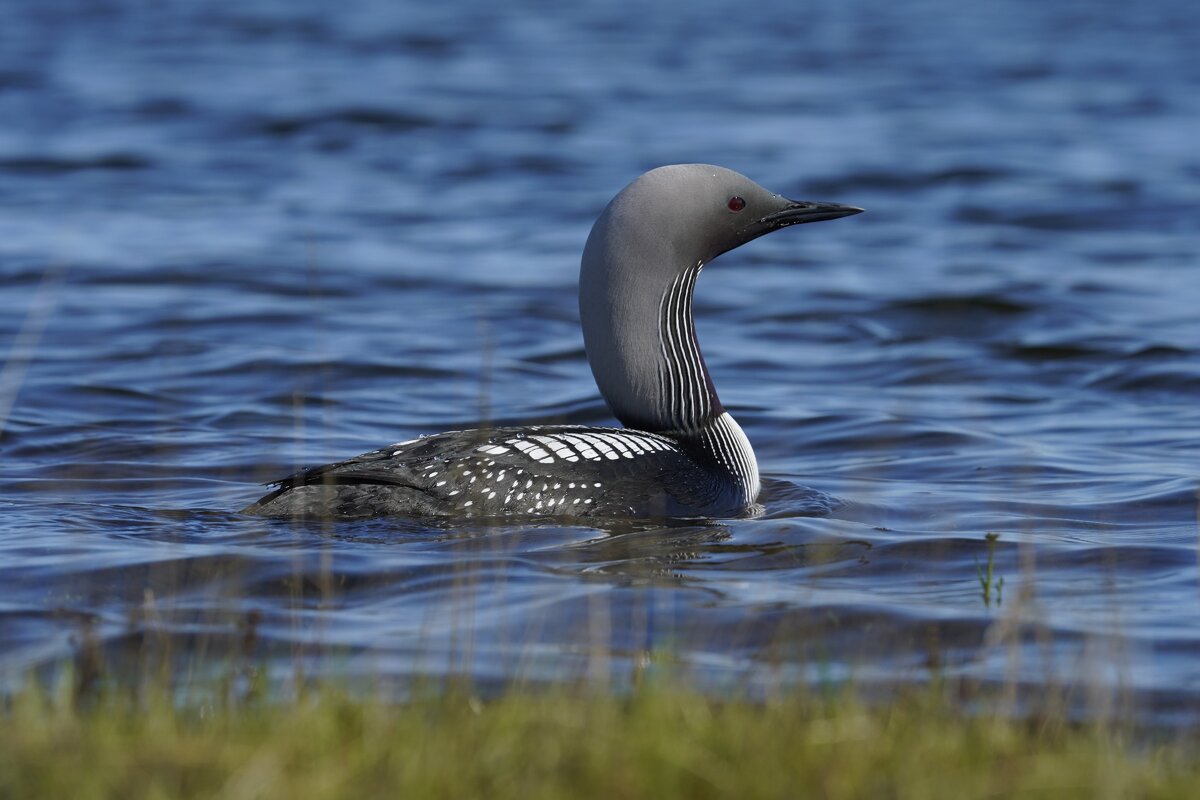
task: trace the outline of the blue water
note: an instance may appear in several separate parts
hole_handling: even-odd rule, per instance
[[[1156,724],[1200,721],[1200,586],[1197,563],[1200,462],[1200,6],[1190,3],[907,2],[631,4],[313,2],[56,2],[0,4],[0,480],[0,682],[85,659],[125,676],[165,663],[183,684],[248,659],[282,683],[302,675],[360,676],[392,686],[418,675],[469,674],[481,682],[592,677],[621,684],[664,652],[705,683],[753,690],[780,682],[850,678],[870,688],[947,678],[971,686],[1013,686],[1033,703],[1055,691],[1084,714],[1119,712]],[[775,233],[710,265],[697,290],[698,333],[721,396],[753,441],[767,482],[763,517],[661,528],[526,524],[491,527],[390,520],[321,526],[240,517],[271,477],[426,433],[487,423],[611,422],[584,361],[574,293],[579,253],[592,220],[615,191],[648,167],[687,160],[725,164],[788,196],[863,205],[867,215]],[[986,565],[993,532],[995,584],[986,601],[976,565]]]

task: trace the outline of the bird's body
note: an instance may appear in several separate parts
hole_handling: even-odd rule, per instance
[[[691,299],[697,276],[705,263],[749,240],[784,226],[859,213],[860,209],[826,203],[799,203],[768,192],[741,175],[720,167],[691,164],[658,168],[638,178],[614,198],[594,225],[584,252],[580,277],[580,313],[588,359],[605,400],[625,428],[545,426],[454,431],[396,444],[341,462],[304,470],[280,481],[277,488],[244,511],[269,516],[352,518],[383,516],[729,517],[752,509],[759,491],[758,467],[748,439],[718,399],[695,336]]]
[[[579,426],[532,426],[458,431],[432,435],[373,451],[343,462],[302,471],[282,481],[277,491],[258,502],[278,516],[323,516],[338,508],[336,515],[352,517],[395,515],[432,516],[483,515],[610,517],[687,516],[703,512],[717,517],[740,513],[757,493],[757,472],[744,484],[724,480],[720,466],[701,440],[690,447],[672,438],[627,429]]]

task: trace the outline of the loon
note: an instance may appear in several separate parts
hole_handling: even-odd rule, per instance
[[[834,203],[794,201],[770,192],[735,171],[703,163],[658,167],[638,177],[611,200],[593,226],[583,251],[579,284],[579,307],[586,354],[601,395],[624,428],[550,425],[453,431],[393,444],[344,461],[302,470],[273,483],[275,489],[242,511],[262,516],[349,519],[385,516],[420,517],[735,517],[753,509],[761,487],[755,453],[739,425],[721,404],[697,342],[692,311],[694,286],[701,269],[717,256],[782,227],[855,215],[863,209]]]

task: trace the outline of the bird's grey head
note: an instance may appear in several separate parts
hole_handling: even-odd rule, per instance
[[[665,373],[659,359],[664,299],[672,294],[680,277],[736,247],[782,227],[857,214],[863,209],[830,203],[795,201],[771,192],[737,172],[718,166],[699,164],[663,166],[643,174],[615,196],[593,226],[583,254],[580,282],[580,307],[587,354],[599,387],[616,415],[627,424],[667,430],[680,421],[665,418],[662,410],[653,408],[669,387],[661,385]],[[690,329],[690,286],[686,313]]]
[[[686,164],[661,167],[647,172],[625,187],[610,203],[596,223],[589,238],[588,249],[609,248],[636,253],[656,252],[665,254],[673,269],[686,268],[710,261],[721,254],[772,231],[795,224],[827,220],[858,213],[863,209],[830,203],[795,201],[769,191],[742,175],[724,167],[702,164]],[[660,259],[655,266],[667,266]]]

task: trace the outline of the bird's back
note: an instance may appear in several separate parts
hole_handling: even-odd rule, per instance
[[[276,489],[243,511],[264,516],[345,519],[386,516],[651,517],[737,514],[742,503],[702,453],[673,438],[629,429],[576,426],[535,426],[457,431],[428,436],[372,451],[348,460],[302,470],[280,481]]]

